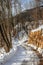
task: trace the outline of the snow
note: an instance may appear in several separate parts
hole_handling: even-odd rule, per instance
[[[32,49],[29,47],[28,51],[25,50],[22,46],[18,46],[15,55],[7,62],[4,65],[21,65],[24,64],[24,62],[26,62],[27,61],[27,63],[29,63],[29,65],[32,65],[33,64],[34,65],[34,64],[37,65],[39,63],[39,59],[38,56],[36,55],[35,52],[32,51]],[[31,49],[31,51],[29,49]],[[30,61],[32,62],[30,63]],[[23,62],[23,61],[25,61]],[[26,65],[27,65],[27,64]]]
[[[12,37],[12,43],[14,47],[14,45],[18,46],[24,43],[24,41],[28,40],[28,37],[24,30],[20,31],[18,34],[19,38],[19,40],[17,36],[17,38]]]
[[[0,65],[38,65],[40,63],[40,60],[36,53],[32,50],[31,47],[35,48],[36,49],[37,47],[34,46],[34,45],[28,45],[28,47],[25,46],[27,42],[26,43],[24,43],[28,39],[28,37],[24,30],[23,31],[19,32],[19,39],[17,38],[12,37],[12,44],[13,44],[13,49],[11,49],[11,51],[9,53],[6,53],[4,55],[2,54],[3,58],[0,59],[3,59],[3,62],[0,61]],[[43,29],[43,25],[38,28],[39,28],[31,31],[35,31],[38,30],[42,28]],[[41,51],[40,53],[42,53]],[[30,47],[30,46],[32,46]],[[25,49],[25,48],[27,48]]]
[[[1,50],[0,55],[0,65],[3,64],[11,58],[15,53],[17,48],[15,47],[11,49],[10,52],[6,53],[3,47],[2,49],[1,47],[0,52]]]
[[[32,32],[33,32],[43,29],[43,25],[40,26],[36,29],[32,30]]]
[[[37,51],[39,51],[40,55],[41,53],[43,58],[43,49],[39,48],[38,49]]]

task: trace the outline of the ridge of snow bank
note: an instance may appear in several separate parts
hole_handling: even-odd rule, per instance
[[[17,48],[15,47],[11,49],[10,52],[6,53],[4,49],[2,49],[4,48],[0,49],[2,52],[2,54],[0,51],[0,65],[3,64],[11,58],[15,53]]]
[[[42,25],[37,28],[31,31],[33,32],[43,29],[43,25]]]

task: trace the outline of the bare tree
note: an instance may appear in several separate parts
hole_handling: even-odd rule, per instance
[[[8,23],[8,27],[7,27],[7,24],[6,24],[6,17],[5,17],[5,7],[6,5],[5,4],[6,2],[5,0],[4,1],[3,0],[1,0],[1,7],[2,7],[2,20],[0,21],[1,24],[0,24],[0,33],[1,33],[1,35],[3,37],[3,39],[5,41],[5,44],[6,46],[3,47],[5,48],[6,52],[8,52],[12,46],[12,43],[11,43],[11,34],[10,34],[11,31],[10,31],[10,21],[9,21],[9,16],[10,16],[10,14],[8,15],[8,21],[9,21]],[[8,4],[8,7],[7,8],[8,8],[8,13],[10,13],[10,5],[9,5],[9,1],[7,0],[8,1],[7,4]],[[8,37],[8,33],[7,32],[9,32],[9,36],[10,36],[10,41]],[[6,30],[8,28],[8,30]],[[5,26],[6,26],[6,27]],[[6,27],[7,27],[7,28]]]

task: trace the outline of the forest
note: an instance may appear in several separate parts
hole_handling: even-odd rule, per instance
[[[42,24],[43,24],[43,0],[34,0],[31,2],[31,0],[30,1],[27,5],[28,0],[26,3],[24,3],[24,5],[22,5],[21,0],[0,0],[0,47],[4,47],[5,48],[6,52],[9,52],[11,47],[12,48],[12,39],[11,39],[11,36],[12,36],[11,32],[12,32],[13,29],[14,35],[16,35],[16,30],[14,29],[15,25],[17,25],[18,23],[21,23],[22,24],[22,28],[24,28],[25,31],[28,33],[27,31],[27,28],[25,29],[25,26],[24,25],[26,21],[31,22],[34,21],[35,24],[37,25],[38,22],[38,20],[42,20]],[[33,2],[33,5],[32,5],[32,2]],[[21,7],[23,6],[24,8]],[[30,3],[30,5],[29,4]],[[35,4],[34,3],[35,3]],[[37,21],[37,22],[36,21]],[[36,22],[36,23],[35,22]],[[17,28],[18,29],[18,28]]]

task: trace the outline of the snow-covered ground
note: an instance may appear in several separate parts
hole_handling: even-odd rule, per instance
[[[30,45],[31,47],[28,46],[28,48],[26,50],[25,45],[28,42],[24,43],[24,41],[26,41],[28,39],[28,37],[24,30],[23,31],[19,32],[19,40],[18,37],[17,38],[14,38],[12,37],[12,44],[13,44],[13,49],[9,53],[6,53],[4,55],[2,55],[3,57],[1,58],[1,55],[0,55],[0,65],[38,65],[40,63],[40,60],[36,53],[32,50],[31,46],[32,47],[32,45]],[[43,28],[43,25],[40,28]],[[33,47],[36,47],[33,45]],[[43,50],[42,51],[43,51]],[[2,59],[2,60],[1,60]]]
[[[43,25],[40,26],[36,29],[32,30],[32,32],[33,32],[43,29]]]
[[[18,46],[16,52],[14,56],[13,54],[13,57],[3,65],[23,65],[21,64],[27,65],[38,65],[40,60],[39,59],[35,52],[33,51],[32,50],[30,46],[28,49],[29,50],[25,50],[22,46]],[[26,63],[26,62],[27,62],[28,63]],[[25,63],[25,64],[24,64],[24,63]]]
[[[6,53],[3,47],[2,49],[1,47],[0,52],[0,65],[3,64],[9,60],[15,53],[17,49],[16,46],[14,47],[9,51],[11,52]]]

